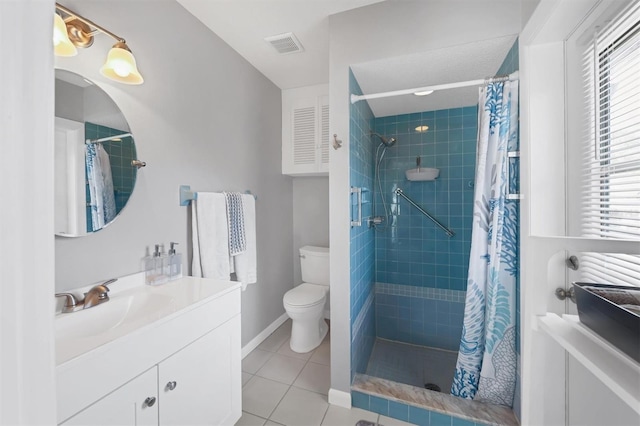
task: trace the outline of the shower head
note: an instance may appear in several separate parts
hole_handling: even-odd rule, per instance
[[[396,144],[397,141],[396,138],[392,137],[387,138],[375,132],[371,132],[371,135],[373,135],[377,136],[386,147],[390,147]]]

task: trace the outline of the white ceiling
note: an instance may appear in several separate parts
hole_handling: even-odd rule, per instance
[[[411,11],[432,12],[443,16],[430,17],[440,22],[454,22],[470,14],[456,15],[458,9],[444,8],[438,3],[370,0],[176,0],[281,89],[285,89],[329,83],[329,16],[359,8],[363,9],[347,13],[354,21],[351,25],[355,32],[359,27],[364,34],[381,19],[387,19],[395,10],[407,14]],[[450,37],[462,30],[451,30],[444,29],[429,38],[430,46],[446,45],[446,48],[428,49],[419,53],[393,57],[351,65],[364,94],[406,89],[485,78],[495,74],[516,38],[512,31],[501,31],[490,37],[500,37],[452,45]],[[368,101],[376,117],[473,105],[477,103],[477,87],[440,91],[424,97],[409,95]],[[293,31],[305,49],[301,53],[280,54],[263,38]],[[389,46],[404,46],[415,35],[413,31],[384,31],[385,43]],[[374,8],[381,9],[384,17],[366,14]],[[458,43],[474,40],[473,34],[466,34]],[[489,14],[495,6],[490,0],[485,0]],[[377,6],[365,7],[379,2]]]
[[[382,1],[381,0],[200,0],[176,0],[184,7],[208,27],[275,84],[282,89],[329,83],[329,31],[328,16],[334,14]],[[304,48],[304,52],[281,55],[263,38],[293,31]]]
[[[516,38],[516,34],[497,38],[432,50],[417,54],[383,59],[366,63],[352,65],[353,72],[364,94],[376,93],[481,79],[495,75]],[[474,105],[478,103],[478,86],[435,92],[431,95],[419,97],[412,94],[379,99],[373,99],[368,101],[373,113],[377,117]]]

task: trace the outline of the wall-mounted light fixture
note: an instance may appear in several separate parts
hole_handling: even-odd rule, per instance
[[[125,40],[102,27],[57,3],[54,19],[53,43],[56,56],[74,56],[78,53],[76,47],[87,48],[93,44],[93,36],[99,32],[106,34],[117,41],[109,52],[105,63],[100,70],[101,74],[110,79],[124,84],[142,84],[144,80],[137,68],[135,59]]]

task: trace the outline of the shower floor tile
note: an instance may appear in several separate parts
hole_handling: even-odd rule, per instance
[[[457,358],[457,352],[418,346],[380,339],[376,340],[366,371],[367,375],[423,388],[427,383],[436,384],[445,393],[449,393],[452,384]]]

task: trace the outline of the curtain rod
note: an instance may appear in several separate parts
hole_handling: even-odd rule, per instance
[[[130,133],[123,133],[125,134],[121,134],[102,138],[98,139],[87,139],[85,143],[88,145],[89,144],[99,143],[111,140],[117,139],[121,139],[125,137],[129,137],[133,135]]]
[[[507,75],[469,81],[436,85],[417,88],[408,89],[393,91],[364,95],[357,95],[351,94],[350,100],[352,104],[362,100],[375,99],[412,94],[416,92],[445,90],[464,87],[475,86],[496,82],[507,81],[513,81],[519,79],[519,72],[515,71],[514,73]]]

